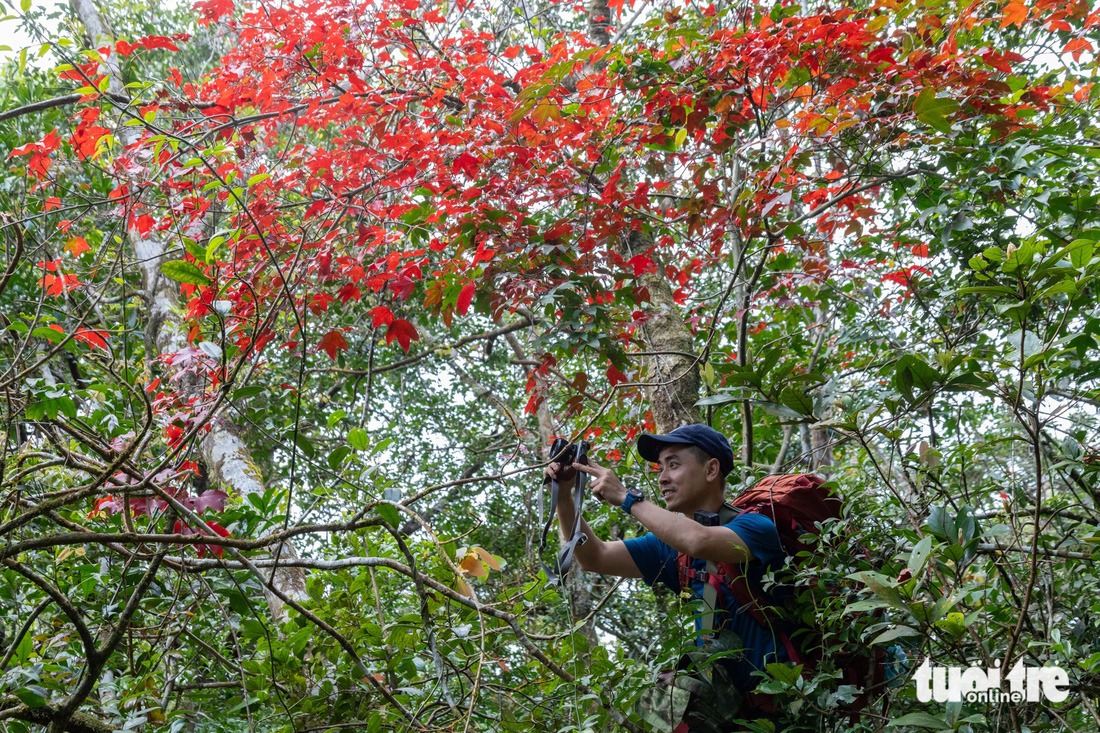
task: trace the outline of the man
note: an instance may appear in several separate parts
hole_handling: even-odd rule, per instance
[[[578,470],[589,474],[592,495],[634,517],[650,532],[641,538],[612,542],[601,541],[582,520],[581,530],[588,538],[576,547],[574,556],[585,570],[607,575],[641,578],[650,586],[659,581],[678,593],[681,589],[678,557],[681,552],[692,558],[692,569],[705,572],[707,561],[739,564],[752,587],[760,589],[765,572],[782,567],[784,555],[774,523],[767,517],[757,513],[740,514],[724,525],[706,526],[694,520],[696,510],[718,513],[724,502],[724,478],[734,467],[734,455],[725,436],[708,426],[696,424],[675,429],[667,435],[643,434],[636,444],[642,458],[659,466],[658,486],[666,508],[662,508],[636,488],[627,489],[611,469],[589,461],[589,465],[551,463],[545,472],[567,490],[572,488]],[[744,649],[741,654],[723,657],[721,664],[733,686],[743,695],[750,693],[761,679],[751,674],[769,663],[790,659],[783,644],[745,612],[741,612],[724,587],[720,589],[714,626],[722,630],[721,638],[730,639],[729,631],[736,635],[735,647]],[[569,531],[575,520],[571,502],[558,502],[558,519],[564,533]],[[741,706],[740,717],[752,718],[762,714],[749,703]],[[703,581],[690,581],[696,593],[703,596]],[[740,701],[721,701],[736,709]]]

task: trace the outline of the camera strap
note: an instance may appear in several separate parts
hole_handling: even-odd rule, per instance
[[[574,552],[577,547],[588,539],[581,531],[582,512],[584,497],[588,474],[578,471],[573,490],[574,521],[569,538],[559,551],[553,567],[543,562],[542,567],[551,583],[560,585],[571,567]],[[550,529],[557,520],[557,507],[559,499],[559,483],[548,477],[543,481],[550,484],[551,496],[549,515],[546,519],[540,538],[539,557],[543,556]],[[587,443],[581,441],[576,447],[576,455],[575,462],[587,464]],[[552,459],[558,458],[569,446],[563,439],[557,439],[551,450]]]

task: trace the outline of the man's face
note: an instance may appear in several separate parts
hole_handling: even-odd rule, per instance
[[[704,462],[697,457],[696,452],[686,445],[671,445],[664,448],[659,455],[659,489],[669,511],[688,514],[702,508],[709,497],[708,484],[708,471],[717,474],[717,466],[710,466],[711,463],[718,464],[715,458]]]

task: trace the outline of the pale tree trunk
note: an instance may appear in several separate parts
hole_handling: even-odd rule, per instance
[[[644,273],[640,281],[650,292],[649,318],[641,328],[647,351],[641,362],[644,379],[651,384],[646,388],[646,395],[658,433],[666,433],[680,426],[700,422],[700,414],[696,406],[701,385],[698,361],[694,355],[693,339],[673,298],[673,292],[659,265],[657,273]],[[609,45],[612,11],[607,0],[589,0],[587,7],[588,33],[592,43],[602,46]],[[651,235],[635,229],[622,241],[613,242],[612,247],[627,249],[627,257],[643,254],[654,247]]]
[[[651,385],[646,387],[646,394],[658,433],[666,433],[680,426],[700,422],[700,413],[695,406],[701,386],[698,360],[694,353],[693,339],[674,299],[670,285],[658,266],[658,273],[648,273],[642,276],[642,284],[649,290],[650,302],[649,316],[641,328],[647,351],[642,359],[643,379]],[[653,245],[652,238],[641,232],[632,232],[627,243],[630,256],[642,254]]]
[[[178,286],[161,273],[159,266],[168,259],[169,245],[159,232],[143,237],[135,226],[127,234],[142,272],[142,292],[147,308],[148,326],[145,333],[148,354],[173,354],[188,347],[180,314],[181,307]],[[212,419],[209,433],[202,442],[201,451],[211,481],[221,484],[233,495],[264,494],[265,485],[247,446],[238,436],[238,431],[229,418],[219,415]],[[93,46],[113,43],[113,34],[104,22],[103,17],[91,0],[71,0],[73,10],[85,28]],[[273,575],[273,584],[284,594],[295,600],[306,598],[305,574],[301,568],[277,568]],[[106,59],[110,95],[125,98],[126,91],[115,53]],[[265,593],[272,619],[280,621],[285,618],[283,601],[265,585]],[[140,140],[141,127],[120,127],[119,137],[125,149]],[[202,386],[194,379],[184,378],[178,385],[184,398],[201,396]],[[289,559],[297,556],[291,543],[284,543],[276,552],[278,556]],[[201,232],[193,231],[185,233],[193,237]]]
[[[610,43],[610,36],[609,29],[610,25],[611,11],[607,0],[589,0],[588,11],[589,35],[594,44],[605,46]]]

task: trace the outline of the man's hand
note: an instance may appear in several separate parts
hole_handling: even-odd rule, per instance
[[[588,465],[573,463],[573,469],[589,474],[593,478],[589,486],[596,498],[616,507],[621,506],[626,497],[626,488],[610,468],[601,467],[590,459]]]
[[[577,472],[571,465],[564,466],[559,462],[555,461],[550,463],[544,470],[544,475],[550,479],[557,481],[560,488],[567,491],[571,490],[574,484]]]

